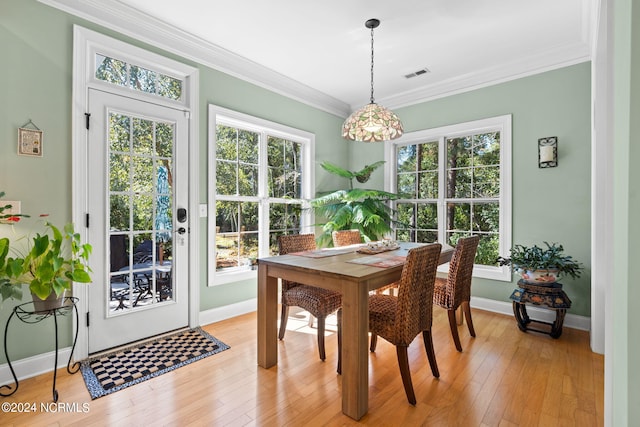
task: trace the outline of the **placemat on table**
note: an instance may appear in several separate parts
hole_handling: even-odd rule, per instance
[[[364,257],[358,258],[352,260],[346,261],[350,263],[366,265],[383,268],[387,268],[402,265],[406,262],[406,256],[372,256],[368,257]]]

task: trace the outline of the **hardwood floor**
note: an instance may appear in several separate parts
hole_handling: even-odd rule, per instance
[[[558,341],[541,334],[519,332],[513,317],[472,309],[477,338],[470,338],[465,324],[459,327],[463,353],[456,352],[450,333],[446,312],[434,306],[434,345],[441,376],[439,380],[432,377],[420,335],[409,347],[409,357],[417,403],[414,407],[407,402],[399,372],[394,347],[382,339],[378,340],[377,352],[369,354],[370,368],[369,413],[358,422],[341,414],[341,377],[336,374],[337,346],[335,330],[329,325],[326,339],[327,359],[324,363],[318,359],[315,331],[288,330],[284,340],[279,343],[279,365],[268,370],[257,367],[255,313],[208,325],[203,328],[232,347],[231,349],[92,402],[80,374],[68,375],[64,369],[58,370],[59,403],[77,407],[78,412],[66,412],[51,405],[50,412],[42,412],[40,405],[51,403],[51,373],[21,381],[17,394],[7,398],[0,398],[0,402],[35,403],[38,409],[32,413],[0,413],[0,424],[4,426],[18,425],[103,426],[148,425],[184,426],[348,426],[362,424],[381,426],[599,426],[603,425],[604,357],[590,352],[588,332],[565,328]]]

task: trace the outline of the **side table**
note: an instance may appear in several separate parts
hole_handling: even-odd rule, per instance
[[[24,323],[35,324],[40,322],[49,317],[53,317],[54,321],[55,337],[55,357],[53,375],[53,384],[52,389],[54,402],[58,401],[58,393],[56,389],[56,377],[58,362],[58,316],[62,316],[66,315],[72,311],[75,312],[76,324],[78,324],[79,318],[76,304],[79,298],[71,297],[65,297],[63,304],[60,308],[44,311],[35,311],[34,307],[32,302],[24,303],[14,307],[12,312],[7,321],[4,332],[4,351],[6,359],[14,380],[15,385],[2,385],[0,389],[8,389],[9,393],[4,393],[0,391],[0,395],[5,397],[13,395],[18,390],[19,382],[10,360],[7,347],[7,334],[12,318],[15,316]],[[78,330],[76,329],[70,356],[67,365],[67,372],[74,374],[80,369],[80,362],[71,363],[78,335]]]
[[[556,282],[547,286],[533,285],[520,280],[518,283],[519,288],[515,289],[509,298],[513,301],[513,307],[514,313],[519,329],[524,332],[531,331],[543,333],[547,334],[556,339],[561,336],[564,319],[567,309],[571,307],[571,301],[562,289],[562,284]],[[527,304],[555,311],[556,315],[555,321],[551,323],[532,319],[528,316],[526,309]],[[540,324],[549,326],[549,328],[539,329],[531,327],[532,323]]]

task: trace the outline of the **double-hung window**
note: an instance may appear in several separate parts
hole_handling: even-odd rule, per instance
[[[474,276],[501,280],[511,280],[508,268],[496,266],[495,259],[511,246],[511,116],[507,115],[439,128],[409,133],[389,144],[386,149],[387,187],[401,196],[394,203],[398,222],[395,227],[396,237],[400,241],[429,242],[438,241],[453,245],[462,237],[477,235],[481,237],[475,261]]]
[[[308,202],[312,195],[314,136],[306,132],[215,106],[209,106],[209,237],[208,241],[209,283],[213,285],[254,277],[257,258],[277,254],[277,239],[280,235],[311,231]]]

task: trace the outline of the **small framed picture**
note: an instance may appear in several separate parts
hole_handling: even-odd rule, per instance
[[[43,153],[43,132],[40,130],[23,128],[19,128],[18,139],[18,154],[28,156],[42,157]]]

